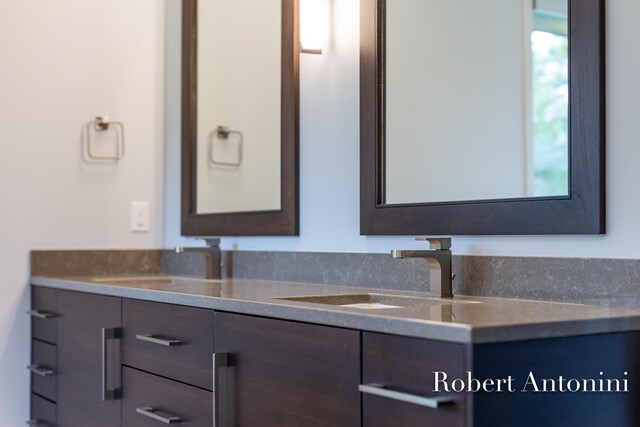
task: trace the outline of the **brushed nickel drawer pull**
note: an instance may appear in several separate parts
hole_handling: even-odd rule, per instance
[[[359,385],[359,391],[363,393],[377,396],[425,407],[436,409],[443,405],[450,404],[454,402],[453,398],[449,397],[426,397],[414,395],[386,389],[383,385],[377,384],[367,384],[365,385]]]
[[[102,328],[101,335],[101,356],[102,368],[101,375],[102,401],[117,400],[121,398],[121,388],[110,388],[108,385],[108,368],[110,360],[107,344],[111,340],[120,340],[122,336],[121,328]],[[116,369],[116,371],[120,371],[120,369]],[[111,363],[115,363],[112,360]]]
[[[28,314],[32,317],[40,319],[49,319],[54,318],[59,316],[55,313],[37,310],[31,310],[26,313]]]
[[[159,421],[166,424],[179,424],[183,421],[181,418],[173,416],[166,416],[160,415],[160,411],[157,410],[151,407],[141,407],[136,409],[137,413]]]
[[[30,365],[26,367],[34,374],[43,377],[52,376],[56,374],[57,373],[53,370],[49,368],[43,367],[39,365]]]
[[[220,394],[220,390],[218,384],[218,370],[229,366],[229,353],[214,353],[212,356],[212,383],[213,391],[212,395],[213,399],[213,427],[218,427],[218,417],[220,413],[218,405],[218,395]]]
[[[27,425],[31,427],[49,427],[50,425],[44,422],[36,420],[30,420],[26,422]]]
[[[172,339],[165,338],[148,334],[136,334],[136,339],[147,342],[160,345],[169,347],[174,346],[179,346],[183,344],[180,340]]]

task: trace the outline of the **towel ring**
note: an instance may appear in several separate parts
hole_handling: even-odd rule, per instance
[[[94,120],[86,124],[87,146],[87,157],[96,161],[118,161],[123,159],[125,155],[125,132],[123,123],[115,121],[109,121],[108,116],[97,116]],[[92,138],[91,140],[92,129],[96,132],[103,132],[108,130],[112,125],[116,130],[116,156],[99,156],[94,154],[92,150]]]
[[[208,138],[209,155],[208,159],[210,166],[225,166],[238,168],[240,167],[243,159],[243,135],[241,131],[232,130],[228,127],[223,126],[219,126],[211,132]],[[231,135],[237,135],[239,139],[238,150],[238,162],[224,162],[215,160],[214,151],[214,139],[224,140],[228,140]]]

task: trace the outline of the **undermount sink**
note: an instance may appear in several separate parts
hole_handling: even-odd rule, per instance
[[[372,293],[362,293],[360,294],[348,294],[301,296],[279,297],[273,298],[280,300],[319,304],[364,309],[389,309],[420,306],[434,306],[465,304],[473,304],[478,303],[473,301],[462,301],[449,298],[404,296]]]

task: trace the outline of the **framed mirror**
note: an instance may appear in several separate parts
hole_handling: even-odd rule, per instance
[[[492,235],[601,234],[605,233],[605,54],[604,0],[361,0],[361,235]]]
[[[298,0],[183,0],[182,175],[182,234],[186,236],[233,236],[298,235],[299,52],[298,29]]]

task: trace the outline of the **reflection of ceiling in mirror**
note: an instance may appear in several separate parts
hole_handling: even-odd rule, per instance
[[[554,82],[550,85],[545,81],[559,77],[551,73],[537,75],[537,70],[553,66],[547,58],[542,66],[533,62],[541,60],[532,53],[533,3],[498,0],[467,1],[463,0],[396,0],[387,3],[386,52],[386,178],[386,204],[498,199],[568,194],[567,97],[556,96],[566,90],[566,82]],[[540,125],[540,116],[560,118],[553,123],[554,130]],[[566,56],[555,63],[566,80],[568,61]],[[538,7],[553,7],[560,12],[557,0],[538,0]],[[551,166],[556,187],[542,186]],[[542,89],[551,91],[552,109],[542,103],[548,99],[539,95]],[[537,141],[545,141],[545,150],[539,149]],[[543,161],[538,160],[546,153],[552,153]]]

